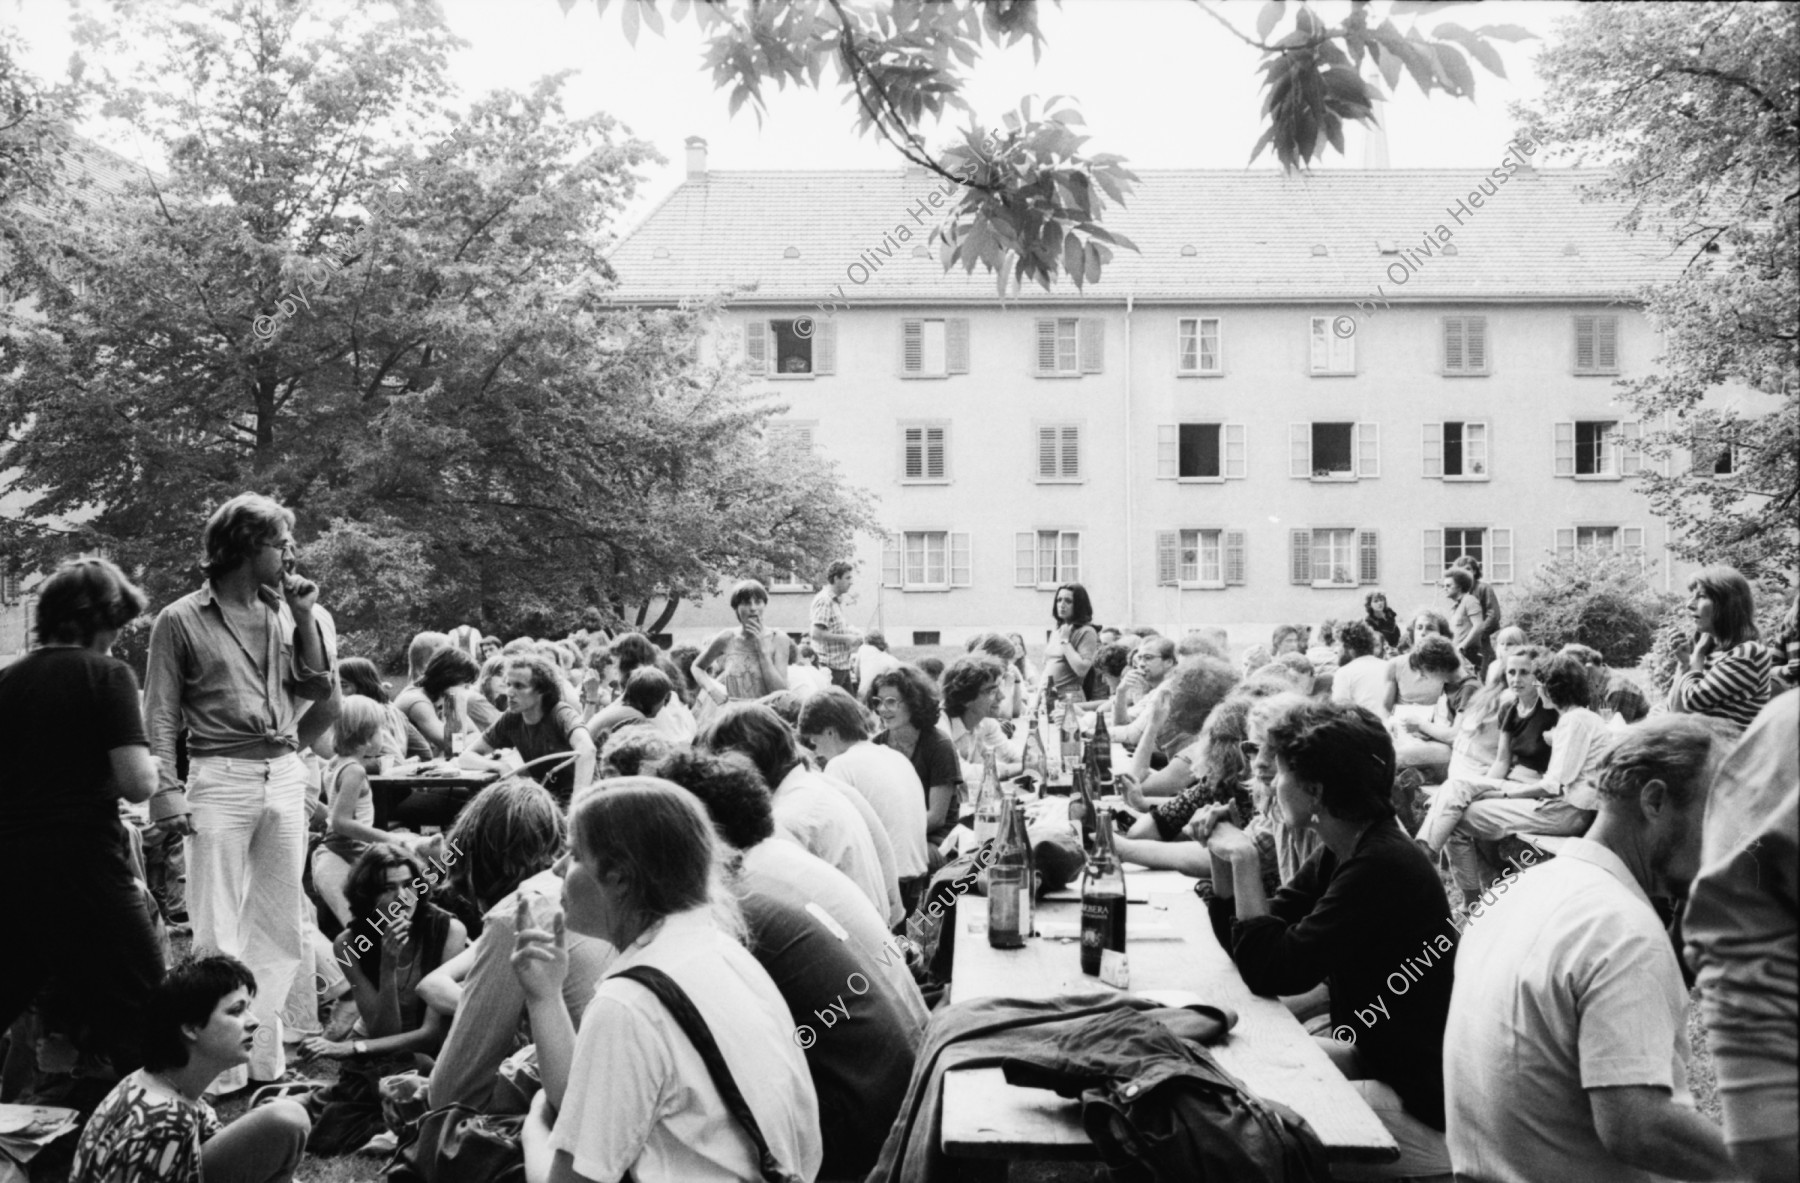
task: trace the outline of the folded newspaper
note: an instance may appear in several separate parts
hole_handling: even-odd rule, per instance
[[[13,1172],[12,1164],[26,1164],[42,1149],[79,1125],[79,1113],[75,1110],[66,1108],[12,1104],[0,1104],[0,1183],[11,1177],[24,1178],[23,1172]]]

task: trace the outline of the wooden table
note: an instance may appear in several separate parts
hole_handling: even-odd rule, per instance
[[[1128,896],[1149,901],[1130,904],[1127,927],[1130,980],[1134,992],[1182,990],[1236,1012],[1239,1021],[1226,1040],[1209,1048],[1219,1063],[1259,1095],[1287,1105],[1311,1123],[1333,1161],[1392,1162],[1400,1152],[1386,1128],[1282,1002],[1252,995],[1212,933],[1204,904],[1192,892],[1192,881],[1177,872],[1127,871]],[[1080,1104],[1049,1091],[1008,1086],[999,1067],[948,1071],[942,1101],[942,1146],[947,1155],[992,1160],[1094,1160],[1097,1155],[1080,1122]],[[1018,950],[995,950],[986,941],[986,899],[968,893],[959,899],[952,991],[954,1002],[986,997],[1044,998],[1067,993],[1109,992],[1113,988],[1081,972],[1079,961],[1079,904],[1049,899],[1037,911],[1038,935]],[[1054,939],[1066,931],[1077,939]]]

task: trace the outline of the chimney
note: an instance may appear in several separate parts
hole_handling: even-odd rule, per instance
[[[707,171],[707,142],[702,136],[689,136],[685,141],[686,149],[686,169],[687,179],[691,181],[704,181]]]
[[[1383,112],[1385,104],[1381,99],[1384,88],[1379,77],[1364,76],[1364,81],[1377,101],[1371,103],[1372,117],[1365,129],[1362,168],[1372,170],[1386,170],[1390,168],[1386,122]]]

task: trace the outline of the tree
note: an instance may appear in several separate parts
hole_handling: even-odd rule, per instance
[[[1652,648],[1656,628],[1671,608],[1674,597],[1655,592],[1648,580],[1643,560],[1631,555],[1620,555],[1603,548],[1585,548],[1539,565],[1523,586],[1510,619],[1540,645],[1554,649],[1570,643],[1585,644],[1601,652],[1611,666],[1630,667]]]
[[[672,1],[669,20],[693,18],[709,38],[704,59],[735,113],[747,103],[761,120],[766,85],[820,88],[827,66],[855,103],[858,131],[887,139],[903,157],[961,187],[961,195],[934,236],[944,266],[993,271],[999,293],[1029,281],[1049,289],[1059,272],[1080,287],[1098,279],[1115,246],[1136,250],[1135,244],[1101,226],[1107,201],[1123,204],[1136,179],[1117,154],[1085,154],[1080,112],[1056,95],[1035,116],[1029,97],[994,130],[973,121],[939,154],[924,144],[921,126],[954,110],[973,116],[962,95],[966,75],[984,49],[1029,44],[1038,55],[1044,43],[1035,0],[757,0],[748,3]],[[1239,30],[1209,3],[1198,7],[1237,38],[1262,53],[1268,127],[1250,151],[1252,161],[1271,148],[1285,169],[1301,169],[1330,149],[1343,153],[1345,120],[1370,121],[1381,93],[1360,73],[1365,57],[1379,70],[1390,92],[1408,75],[1422,91],[1472,98],[1476,81],[1468,59],[1503,77],[1505,66],[1493,43],[1532,37],[1516,25],[1466,27],[1449,21],[1400,29],[1393,17],[1435,15],[1452,4],[1397,0],[1379,25],[1370,25],[1368,0],[1356,0],[1342,24],[1328,27],[1304,1],[1292,6],[1291,30],[1269,40],[1290,18],[1286,0],[1269,0],[1260,8],[1254,37]],[[621,0],[622,31],[633,45],[642,27],[662,34],[665,20],[654,0]],[[602,17],[613,0],[593,0]],[[557,0],[566,15],[579,1]]]
[[[1749,576],[1793,586],[1800,557],[1795,498],[1800,494],[1800,359],[1795,338],[1800,309],[1800,57],[1796,57],[1796,8],[1785,4],[1702,4],[1585,5],[1538,61],[1547,97],[1531,115],[1534,139],[1611,165],[1611,178],[1593,188],[1593,197],[1626,204],[1625,226],[1654,234],[1684,265],[1678,278],[1644,293],[1646,315],[1662,335],[1663,351],[1651,376],[1621,384],[1644,422],[1643,448],[1652,458],[1675,464],[1666,475],[1647,466],[1643,484],[1654,512],[1674,526],[1674,552],[1691,561],[1729,563]],[[1726,407],[1707,395],[1723,388],[1756,393],[1747,404]],[[1728,450],[1736,454],[1729,478],[1715,477],[1715,459]]]
[[[156,52],[109,83],[113,112],[166,146],[172,176],[146,179],[124,198],[71,194],[52,220],[3,209],[0,227],[44,316],[8,311],[0,325],[10,371],[0,381],[13,412],[0,466],[16,467],[34,519],[90,511],[80,543],[108,547],[162,601],[194,585],[197,533],[211,505],[247,487],[269,492],[299,512],[303,559],[341,582],[327,593],[344,629],[389,639],[419,624],[473,621],[492,631],[570,627],[590,603],[620,622],[637,603],[700,596],[740,570],[821,566],[872,520],[866,498],[815,461],[803,476],[757,440],[772,403],[743,396],[738,373],[701,364],[692,347],[713,306],[656,312],[612,307],[605,232],[653,152],[602,115],[572,120],[561,111],[559,77],[525,94],[495,93],[455,116],[442,106],[448,33],[431,3],[366,6],[326,23],[302,7],[265,0],[218,0],[198,17],[135,6],[131,38]],[[82,35],[105,60],[122,61],[119,27],[93,24]],[[22,540],[39,563],[50,563],[68,541],[41,533]]]

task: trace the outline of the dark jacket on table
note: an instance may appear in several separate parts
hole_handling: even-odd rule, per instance
[[[1451,920],[1445,889],[1430,861],[1393,820],[1383,820],[1368,827],[1350,858],[1340,863],[1330,848],[1320,847],[1273,898],[1269,914],[1239,923],[1231,899],[1214,899],[1208,904],[1215,931],[1253,993],[1271,996],[1299,994],[1328,982],[1334,1030],[1348,1028],[1367,1073],[1395,1088],[1410,1114],[1439,1130],[1444,1128],[1443,1039],[1453,982],[1454,951],[1458,933]]]

